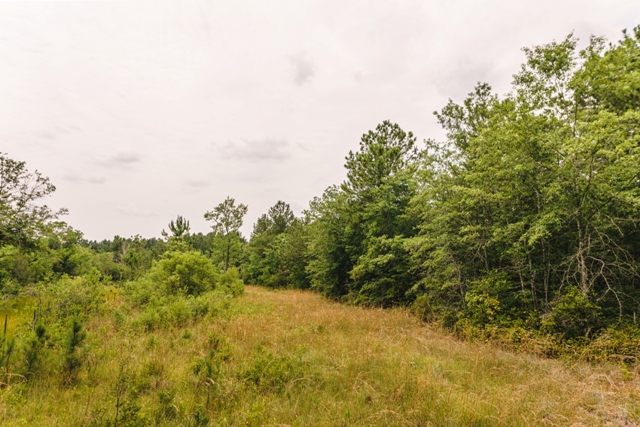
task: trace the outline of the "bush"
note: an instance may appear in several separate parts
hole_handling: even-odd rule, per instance
[[[640,328],[636,325],[621,325],[617,327],[611,327],[602,330],[589,343],[587,347],[582,350],[582,358],[589,360],[597,361],[614,360],[628,364],[637,363],[640,352]]]
[[[133,323],[133,327],[138,327],[146,331],[151,331],[160,328],[165,328],[174,326],[181,327],[186,325],[190,322],[206,316],[210,316],[215,317],[226,311],[229,307],[232,298],[230,294],[221,288],[220,290],[210,291],[196,297],[190,295],[166,296],[156,297],[152,298],[144,310]]]
[[[104,287],[95,276],[83,277],[69,277],[65,275],[55,283],[41,285],[33,289],[36,299],[43,301],[42,307],[43,311],[42,315],[61,320],[67,319],[71,317],[76,318],[81,318],[93,312],[97,312],[103,300],[102,294]]]
[[[239,273],[237,269],[232,267],[220,276],[219,281],[219,286],[228,289],[235,298],[243,294],[244,294],[244,283],[240,277]]]
[[[546,315],[542,322],[544,330],[560,335],[566,339],[572,339],[580,337],[591,337],[602,327],[600,315],[601,313],[601,308],[590,301],[587,296],[576,287],[570,287],[567,292],[552,303],[552,309],[548,315]]]
[[[217,281],[217,273],[211,261],[200,253],[195,251],[189,251],[185,252],[173,251],[164,254],[163,258],[154,264],[146,276],[153,284],[162,286],[166,293],[173,295],[179,294],[198,295],[204,292],[215,288]]]
[[[530,307],[531,293],[527,291],[517,291],[505,275],[499,272],[492,271],[479,280],[470,283],[470,287],[464,298],[466,305],[463,317],[469,320],[473,325],[482,327],[493,326],[511,326],[525,320],[530,313],[526,307]]]

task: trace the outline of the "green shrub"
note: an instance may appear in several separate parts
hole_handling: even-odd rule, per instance
[[[176,406],[174,403],[174,399],[176,394],[176,390],[172,388],[164,390],[157,392],[158,400],[158,406],[155,413],[156,417],[156,422],[159,423],[163,420],[170,419],[174,419],[178,415],[178,411]]]
[[[125,292],[125,297],[132,305],[137,307],[149,304],[154,296],[163,293],[158,288],[157,284],[154,284],[150,278],[146,276],[138,280],[128,282],[124,284]]]
[[[421,320],[426,322],[430,322],[436,320],[436,316],[428,295],[424,294],[418,296],[412,304],[411,309],[415,316]]]
[[[138,317],[134,323],[134,326],[139,326],[146,332],[152,331],[156,329],[160,326],[161,320],[160,316],[156,308],[151,306],[146,308]]]
[[[214,289],[217,283],[217,272],[210,260],[200,253],[195,251],[180,252],[177,251],[165,253],[162,259],[155,263],[146,276],[154,285],[162,287],[167,294],[174,295],[178,294],[197,295],[209,290]]]
[[[133,327],[138,327],[146,331],[150,331],[160,328],[166,328],[175,326],[180,327],[187,325],[190,322],[206,316],[210,316],[215,317],[227,311],[230,306],[232,296],[222,288],[221,290],[210,291],[196,297],[189,295],[165,296],[153,297],[138,317],[133,323]]]
[[[636,363],[640,354],[640,328],[636,325],[625,325],[617,327],[611,327],[601,330],[589,343],[587,347],[583,349],[583,358],[589,360],[597,361],[614,360],[628,364]]]
[[[166,368],[165,364],[159,360],[153,359],[145,363],[142,370],[137,386],[137,388],[142,390],[149,389],[156,389],[159,387],[162,380],[165,374]]]
[[[519,321],[524,321],[530,313],[526,307],[530,307],[531,293],[527,291],[518,291],[502,272],[491,271],[485,276],[478,280],[471,282],[468,290],[465,295],[465,309],[461,316],[467,319],[474,325],[482,327],[490,326],[510,326]]]
[[[203,382],[211,382],[216,383],[221,373],[221,366],[230,359],[233,352],[233,349],[227,337],[213,332],[209,337],[208,343],[209,351],[207,354],[197,360],[192,366],[193,373]]]
[[[224,273],[219,277],[219,286],[228,289],[234,297],[237,297],[244,294],[244,283],[240,277],[238,270],[235,267],[230,268]]]
[[[589,300],[587,296],[576,287],[571,287],[552,304],[552,310],[543,318],[542,325],[545,330],[557,334],[566,339],[572,339],[580,337],[591,337],[602,327],[601,316],[601,308]]]
[[[50,317],[54,320],[65,320],[71,317],[76,318],[81,318],[89,314],[98,310],[103,301],[102,294],[104,287],[94,276],[86,277],[72,277],[64,276],[54,283],[42,285],[35,290],[37,298],[46,302],[44,309],[43,315]]]
[[[189,299],[194,318],[208,316],[216,317],[227,311],[231,305],[232,299],[232,295],[228,293],[224,288],[219,290],[212,291],[196,297]]]
[[[467,309],[466,314],[473,324],[480,325],[485,325],[495,323],[498,315],[501,311],[501,305],[499,300],[485,292],[468,292],[465,296],[465,300]]]

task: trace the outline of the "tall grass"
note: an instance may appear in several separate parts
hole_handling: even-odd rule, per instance
[[[87,337],[82,352],[84,364],[73,384],[64,383],[52,373],[37,375],[27,381],[13,381],[0,389],[0,423],[4,426],[207,426],[351,426],[541,426],[640,425],[640,386],[638,369],[616,365],[600,366],[547,360],[523,354],[513,354],[485,344],[462,342],[423,325],[406,311],[372,309],[334,304],[313,293],[294,291],[272,291],[248,286],[246,295],[230,303],[224,311],[172,326],[144,329],[137,320],[141,313],[122,300],[107,302],[110,306],[85,323]]]

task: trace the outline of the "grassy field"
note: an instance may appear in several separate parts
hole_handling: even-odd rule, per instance
[[[487,345],[461,342],[421,324],[405,310],[368,309],[337,304],[309,292],[267,290],[249,286],[245,295],[233,302],[226,313],[177,327],[146,331],[134,327],[135,310],[127,310],[123,301],[109,301],[109,309],[86,324],[89,335],[84,351],[84,365],[75,385],[66,385],[53,374],[26,381],[14,379],[0,389],[0,424],[4,426],[227,426],[610,426],[640,426],[640,384],[638,371],[617,366],[595,367],[508,353]]]

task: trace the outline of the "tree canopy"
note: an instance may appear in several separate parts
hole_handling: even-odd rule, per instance
[[[49,179],[37,171],[31,173],[27,170],[25,162],[9,159],[6,154],[0,153],[0,246],[11,244],[22,246],[33,244],[34,240],[42,236],[49,225],[61,215],[66,213],[65,209],[54,212],[48,206],[37,204],[40,200],[52,194],[56,189]]]
[[[249,208],[243,204],[235,205],[235,199],[228,197],[221,203],[215,207],[213,211],[206,212],[204,215],[205,220],[213,222],[212,229],[225,240],[224,270],[227,271],[229,267],[231,254],[231,249],[233,234],[237,233],[243,223],[243,219]]]

